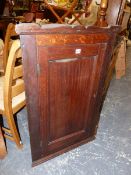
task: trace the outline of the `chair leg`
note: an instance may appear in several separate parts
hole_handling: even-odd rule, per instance
[[[11,114],[10,113],[7,117],[7,123],[11,132],[12,137],[18,148],[20,149],[24,146],[23,145],[20,138],[17,128],[15,123],[14,116]]]
[[[0,126],[3,126],[3,118],[1,113],[0,116]]]

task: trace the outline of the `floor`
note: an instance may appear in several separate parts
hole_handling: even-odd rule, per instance
[[[56,175],[131,175],[131,46],[128,51],[127,58],[128,56],[127,63],[128,61],[126,76],[119,80],[113,79],[110,86],[103,108],[101,115],[98,131],[97,135],[95,140],[87,144],[85,144],[64,154],[33,168],[31,166],[31,157],[29,139],[26,108],[18,114],[18,122],[20,129],[21,136],[24,144],[24,148],[22,150],[18,150],[13,143],[9,141],[7,142],[8,150],[8,155],[4,160],[0,160],[0,175]]]

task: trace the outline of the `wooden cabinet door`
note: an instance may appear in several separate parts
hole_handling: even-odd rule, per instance
[[[18,27],[19,29],[23,56],[24,74],[25,85],[27,100],[27,104],[29,127],[30,138],[32,157],[33,165],[36,165],[53,157],[95,138],[95,136],[99,119],[105,78],[111,58],[112,49],[113,47],[117,30],[117,27],[104,29],[96,28],[90,28],[86,29],[81,27],[75,28],[70,27],[50,28],[48,29],[45,25],[45,29],[37,26],[30,27],[25,25]]]
[[[38,47],[38,64],[40,67],[40,73],[38,77],[39,91],[40,114],[42,120],[40,124],[41,132],[42,155],[47,156],[63,150],[63,151],[74,145],[79,145],[81,142],[90,140],[94,138],[96,127],[96,122],[94,123],[96,117],[96,113],[95,109],[97,104],[96,103],[97,93],[99,86],[101,70],[103,62],[103,54],[106,50],[106,44],[90,44],[88,45],[81,45],[75,46],[71,45],[50,47]]]

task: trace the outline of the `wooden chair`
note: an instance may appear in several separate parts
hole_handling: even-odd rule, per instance
[[[3,55],[4,43],[2,39],[0,39],[0,75],[3,71]]]
[[[5,117],[8,127],[8,129],[4,127],[2,127],[2,129],[4,132],[4,137],[9,139],[15,142],[18,148],[21,148],[22,146],[19,134],[15,123],[14,114],[16,114],[20,109],[24,107],[26,103],[25,100],[24,82],[22,78],[23,77],[21,59],[21,53],[20,42],[19,40],[15,40],[12,44],[9,55],[6,69],[5,76],[1,77],[0,86],[0,114],[4,117]]]
[[[7,62],[8,58],[11,45],[12,42],[11,37],[15,37],[19,35],[15,32],[15,24],[11,23],[8,24],[10,25],[8,25],[5,37],[4,45],[3,56],[3,71],[1,72],[5,73]]]
[[[78,24],[83,25],[79,18],[84,14],[86,15],[84,16],[87,16],[88,8],[91,3],[91,0],[86,0],[87,2],[85,3],[85,7],[84,7],[80,10],[76,10],[76,8],[78,4],[78,0],[73,0],[69,8],[65,7],[58,6],[54,5],[48,3],[48,0],[44,0],[44,4],[45,3],[47,9],[49,9],[56,18],[58,21],[56,22],[61,23],[65,23],[65,18],[69,16],[73,16],[75,18],[71,20],[68,24],[72,24],[77,21],[77,23],[80,23]],[[62,11],[65,13],[61,16],[59,16],[56,11]]]
[[[46,6],[46,8],[48,8],[56,18],[58,21],[58,23],[64,23],[64,21],[65,17],[66,17],[71,14],[74,8],[76,7],[78,0],[73,0],[71,7],[68,9],[67,8],[54,5],[48,3],[48,0],[44,0],[44,2]],[[64,11],[64,15],[60,16],[57,14],[56,10],[60,10]]]

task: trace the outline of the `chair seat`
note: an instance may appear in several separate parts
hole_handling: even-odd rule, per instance
[[[18,95],[12,98],[12,107],[13,109],[17,108],[18,109],[19,108],[20,109],[22,105],[23,107],[23,103],[25,103],[25,92],[23,92]],[[3,99],[4,95],[3,91],[4,81],[4,76],[2,77],[0,77],[0,111],[3,111],[4,113],[4,100]],[[24,81],[21,79],[19,79],[16,81],[16,84],[21,82],[19,81]]]

